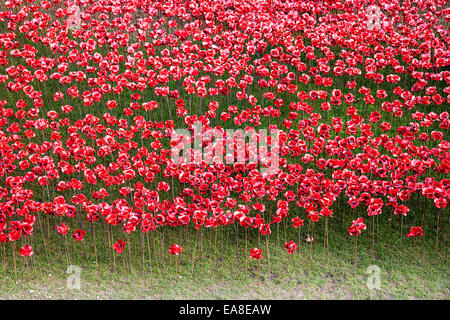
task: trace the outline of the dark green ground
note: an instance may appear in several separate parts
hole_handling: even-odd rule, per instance
[[[27,268],[22,258],[18,256],[17,273],[15,277],[11,256],[6,276],[0,268],[0,299],[449,299],[449,276],[446,241],[442,242],[436,256],[433,234],[425,238],[424,246],[419,238],[414,248],[414,239],[404,237],[400,242],[398,229],[392,230],[390,244],[375,243],[373,252],[371,231],[366,230],[358,242],[358,254],[355,259],[355,241],[348,236],[338,239],[331,235],[328,252],[324,249],[321,231],[316,234],[317,240],[312,247],[310,260],[310,245],[305,240],[303,231],[300,255],[296,254],[289,256],[282,246],[284,242],[284,231],[280,230],[280,247],[276,242],[276,231],[269,242],[270,267],[265,239],[260,239],[264,257],[260,262],[259,269],[256,260],[245,259],[245,233],[239,234],[239,249],[234,233],[224,234],[223,239],[219,228],[216,241],[216,230],[203,230],[198,236],[197,247],[194,251],[194,230],[186,230],[192,236],[176,231],[165,231],[163,245],[161,232],[157,232],[155,243],[151,234],[149,238],[151,258],[149,260],[147,240],[144,236],[145,257],[143,262],[140,238],[132,238],[133,271],[131,273],[127,249],[120,255],[116,255],[117,272],[113,272],[113,264],[106,247],[99,247],[99,273],[96,272],[95,256],[91,247],[87,247],[87,260],[83,255],[76,257],[73,244],[69,247],[71,264],[81,267],[81,289],[68,289],[67,280],[70,275],[66,273],[67,265],[62,243],[51,256],[52,266],[47,266],[43,245],[40,246],[40,256],[34,268]],[[367,269],[371,264],[380,267],[381,289],[370,290],[366,284],[369,276]],[[167,253],[168,246],[176,241],[185,247],[177,261]],[[257,245],[258,239],[253,229],[248,236],[248,250]],[[287,239],[297,240],[297,235],[287,233]],[[195,266],[191,267],[195,250]],[[82,247],[78,244],[78,252],[83,252]],[[443,236],[447,237],[446,231],[440,230]],[[238,262],[235,252],[240,252]],[[249,272],[245,272],[247,262]],[[106,242],[97,240],[98,244]]]

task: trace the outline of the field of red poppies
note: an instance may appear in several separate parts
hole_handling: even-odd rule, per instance
[[[234,251],[243,271],[270,272],[270,263],[285,255],[303,261],[314,259],[315,247],[323,248],[324,256],[337,243],[357,260],[360,253],[407,248],[413,258],[427,249],[447,253],[450,191],[449,113],[450,93],[450,6],[446,0],[288,0],[284,1],[260,0],[66,0],[8,0],[1,3],[0,22],[0,258],[3,274],[11,276],[35,268],[81,261],[95,264],[97,269],[107,266],[111,270],[164,269],[166,265],[194,272],[198,260],[208,257],[221,264],[225,250]]]

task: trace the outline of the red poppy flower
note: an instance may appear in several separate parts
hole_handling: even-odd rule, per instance
[[[113,246],[114,250],[119,254],[122,253],[127,243],[122,240],[123,239],[118,239],[118,240]]]
[[[351,236],[356,236],[360,234],[362,230],[366,230],[366,224],[363,223],[363,219],[364,218],[360,217],[356,220],[353,220],[352,223],[351,227],[348,228],[348,231]]]
[[[30,245],[26,245],[26,246],[20,248],[19,250],[19,254],[24,257],[26,256],[30,256],[33,255],[33,250],[31,246]]]
[[[293,254],[294,253],[296,248],[297,248],[297,244],[292,240],[291,240],[287,242],[286,241],[284,248],[287,249],[289,254]]]
[[[70,229],[69,226],[68,226],[64,223],[63,222],[60,226],[56,225],[55,228],[61,235],[65,236],[69,230]]]
[[[298,228],[299,226],[303,226],[304,222],[304,220],[303,220],[298,217],[294,217],[292,220],[292,225],[294,228]]]
[[[262,249],[254,248],[253,249],[252,248],[250,252],[250,256],[252,259],[256,259],[258,260],[262,258]]]
[[[83,241],[85,236],[86,232],[85,230],[76,229],[74,234],[71,236],[77,241]]]
[[[410,231],[407,235],[407,237],[423,236],[423,231],[421,227],[411,227]]]
[[[270,235],[271,233],[270,225],[266,223],[262,223],[260,227],[260,231],[261,235]]]
[[[177,255],[178,256],[182,251],[183,250],[181,246],[177,244],[173,244],[169,249],[169,253],[173,255]]]

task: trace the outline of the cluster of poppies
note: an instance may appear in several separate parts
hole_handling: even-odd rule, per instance
[[[450,9],[446,0],[151,0],[124,1],[106,0],[6,0],[0,12],[0,246],[9,245],[23,256],[33,255],[32,238],[35,227],[46,240],[53,231],[76,242],[95,241],[95,230],[108,231],[109,248],[120,254],[128,244],[121,239],[134,232],[149,233],[168,227],[216,228],[234,225],[241,230],[253,229],[267,237],[279,224],[301,229],[305,221],[318,225],[336,217],[352,216],[345,228],[356,238],[366,227],[364,220],[378,215],[383,219],[414,214],[420,217],[407,237],[421,236],[425,213],[441,214],[450,201],[450,144],[448,140],[450,91],[450,63],[449,38]],[[178,128],[194,132],[194,123],[201,123],[204,129],[239,129],[248,134],[263,129],[278,133],[278,170],[264,173],[261,169],[271,164],[260,158],[258,163],[215,161],[185,162],[172,159],[173,134]],[[219,145],[217,141],[193,135],[190,139],[205,148]],[[294,241],[286,241],[285,248],[291,255],[298,247]],[[251,258],[261,259],[262,249],[250,249]],[[175,243],[168,252],[178,256],[183,248]],[[247,156],[255,145],[255,140],[243,145]],[[240,145],[236,136],[224,144]],[[78,27],[72,28],[74,11]]]

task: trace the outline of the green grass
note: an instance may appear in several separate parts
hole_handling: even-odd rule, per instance
[[[355,240],[347,236],[339,239],[331,234],[328,251],[324,246],[322,233],[318,230],[312,249],[303,235],[299,254],[288,255],[283,248],[284,232],[280,231],[279,238],[281,245],[277,245],[276,232],[272,234],[269,244],[270,259],[268,258],[265,239],[261,239],[260,246],[264,251],[258,267],[257,261],[245,258],[245,235],[241,232],[238,236],[238,246],[234,233],[228,227],[222,237],[221,230],[203,230],[201,236],[199,231],[195,249],[195,230],[165,230],[163,243],[161,230],[149,238],[151,257],[149,259],[147,243],[144,236],[145,251],[141,250],[141,244],[137,235],[131,238],[132,272],[128,258],[127,246],[121,255],[116,255],[116,273],[104,241],[97,241],[98,249],[99,272],[97,272],[92,243],[87,242],[87,255],[85,259],[81,245],[75,248],[73,243],[69,245],[71,264],[81,267],[81,289],[68,289],[67,284],[70,274],[66,273],[68,267],[62,246],[54,242],[58,235],[52,234],[55,249],[47,266],[43,247],[33,269],[19,255],[17,265],[17,276],[14,272],[11,255],[6,273],[0,269],[0,299],[448,299],[450,286],[447,257],[449,252],[444,242],[436,255],[432,239],[418,239],[414,247],[414,239],[405,238],[400,242],[398,231],[392,232],[390,241],[375,243],[373,250],[370,231],[365,231],[358,242],[358,251],[355,256]],[[380,267],[380,289],[369,289],[366,283],[369,276],[367,269],[371,264]],[[167,252],[169,246],[175,242],[181,243],[184,249],[179,257],[171,257]],[[248,232],[247,250],[257,246],[258,241],[256,233]],[[287,232],[287,240],[293,239],[297,242],[296,236]],[[196,262],[192,268],[194,254]],[[141,252],[145,252],[144,261]]]

